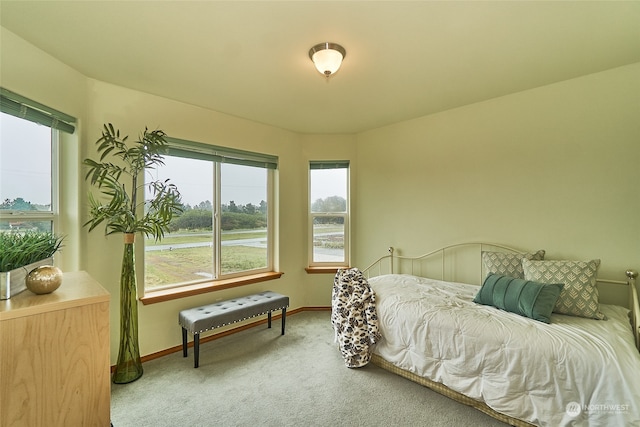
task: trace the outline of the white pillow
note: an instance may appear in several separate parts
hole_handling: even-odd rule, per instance
[[[599,311],[599,294],[596,284],[597,271],[600,265],[600,260],[580,261],[551,260],[543,261],[534,261],[526,259],[522,261],[525,279],[545,283],[563,283],[564,285],[553,311],[557,313],[601,320],[605,320],[606,316]]]

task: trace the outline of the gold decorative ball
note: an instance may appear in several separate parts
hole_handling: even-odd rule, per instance
[[[61,270],[55,266],[45,265],[46,266],[41,266],[34,269],[26,276],[25,281],[27,289],[36,294],[47,294],[53,292],[61,285],[63,274]]]

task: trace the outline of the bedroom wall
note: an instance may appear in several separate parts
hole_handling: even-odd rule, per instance
[[[65,263],[60,256],[55,262],[65,271],[86,270],[111,293],[111,361],[115,364],[118,348],[119,322],[119,276],[123,245],[121,236],[104,237],[102,228],[89,233],[81,226],[86,220],[86,195],[89,189],[80,166],[82,159],[95,156],[94,143],[99,137],[103,123],[111,122],[132,139],[146,126],[163,129],[171,136],[271,154],[279,156],[277,209],[279,215],[278,232],[277,269],[285,273],[280,279],[152,305],[139,305],[140,342],[141,354],[146,355],[179,345],[181,341],[180,329],[177,324],[177,316],[180,309],[204,304],[219,298],[228,298],[268,289],[290,295],[291,309],[319,303],[308,299],[307,288],[305,232],[307,196],[306,161],[302,150],[316,152],[310,145],[322,142],[326,138],[313,136],[305,143],[298,134],[113,85],[86,77],[2,28],[1,75],[0,84],[8,89],[73,115],[79,119],[79,126],[66,150],[62,173],[66,177],[62,186],[63,197],[69,206],[63,206],[64,216],[70,219],[58,230],[74,238],[66,240],[64,251]],[[330,147],[337,147],[342,140],[338,137],[328,136],[326,140]],[[140,259],[143,255],[139,246],[136,256]]]
[[[639,109],[640,63],[354,135],[300,135],[90,79],[0,27],[2,40],[0,55],[0,85],[79,118],[77,133],[64,137],[62,163],[65,248],[56,261],[66,272],[85,268],[111,292],[112,363],[116,358],[118,338],[118,281],[123,243],[116,237],[105,238],[98,229],[90,234],[82,226],[87,189],[80,167],[81,160],[91,154],[103,122],[111,121],[134,138],[144,126],[160,127],[173,136],[279,155],[279,270],[286,273],[281,279],[217,293],[224,298],[268,288],[291,295],[292,308],[329,305],[333,275],[306,275],[307,215],[307,164],[310,159],[351,159],[353,265],[363,267],[384,253],[390,244],[409,255],[457,241],[485,240],[515,245],[524,249],[546,248],[550,257],[601,258],[603,272],[618,279],[626,267],[640,268],[638,201],[640,126],[634,123]],[[140,307],[140,342],[143,356],[181,343],[176,313],[182,308],[208,302],[208,294],[169,302]]]
[[[160,128],[173,137],[275,155],[279,156],[278,182],[279,240],[279,257],[276,261],[277,270],[286,273],[280,279],[254,284],[232,289],[149,305],[139,305],[140,345],[142,356],[178,345],[181,341],[180,329],[177,324],[178,312],[183,309],[264,290],[272,290],[290,296],[291,310],[305,305],[305,287],[300,285],[304,280],[304,245],[299,231],[306,217],[306,213],[297,207],[304,206],[304,181],[300,179],[300,142],[297,134],[155,96],[90,79],[88,85],[90,105],[86,115],[87,142],[84,146],[83,157],[96,157],[92,142],[98,140],[103,123],[112,123],[133,139],[146,125],[150,128]],[[112,361],[115,356],[119,321],[117,303],[119,272],[123,244],[121,235],[105,238],[102,229],[83,234],[87,257],[84,267],[114,295],[111,312],[112,336]],[[144,256],[141,246],[137,246],[136,256],[140,259]],[[83,195],[90,189],[85,185]],[[141,270],[137,273],[141,280]]]
[[[355,265],[366,266],[393,245],[406,255],[417,255],[448,244],[470,241],[491,241],[529,250],[546,249],[548,259],[602,259],[601,276],[623,280],[626,268],[640,269],[640,164],[640,123],[637,119],[640,105],[640,63],[627,66],[475,104],[362,133],[357,137],[358,189],[355,201],[358,211],[355,220],[355,244],[358,249]],[[609,288],[601,291],[605,300],[620,303],[620,293]]]
[[[86,103],[86,80],[83,75],[35,47],[4,28],[0,26],[0,86],[15,92],[78,118],[77,131],[71,135],[61,131],[60,152],[60,183],[66,189],[59,197],[60,209],[64,214],[60,215],[61,221],[57,226],[65,236],[63,250],[54,256],[56,262],[63,270],[72,271],[79,269],[81,252],[79,243],[81,231],[79,223],[80,209],[78,203],[79,189],[79,174],[80,134],[82,130],[82,119]]]
[[[304,191],[303,196],[306,203],[309,199],[308,165],[310,160],[350,160],[350,187],[353,192],[357,187],[357,164],[355,148],[356,135],[301,135],[302,151],[302,157],[300,175],[304,177]],[[315,307],[320,306],[327,307],[331,306],[331,293],[334,275],[333,273],[323,273],[319,274],[307,274],[304,285],[306,294],[306,307]],[[309,233],[307,219],[307,204],[300,207],[305,215],[305,220],[300,231],[305,246],[304,261],[304,267],[308,266],[306,249],[309,244]],[[353,201],[350,206],[352,216],[358,211]],[[354,238],[352,231],[352,239]]]

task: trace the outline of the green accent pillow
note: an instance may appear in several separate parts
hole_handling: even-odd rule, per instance
[[[490,274],[485,280],[473,301],[480,304],[493,306],[497,308],[523,316],[546,323],[550,323],[550,317],[564,284],[545,284],[518,278],[494,274]]]

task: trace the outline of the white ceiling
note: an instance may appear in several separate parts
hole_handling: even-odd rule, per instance
[[[640,1],[611,2],[419,1],[12,1],[0,0],[0,25],[89,77],[301,133],[354,133],[448,109],[640,61]],[[315,44],[326,41],[337,42],[348,50],[342,68],[328,81],[315,70],[307,52]]]

